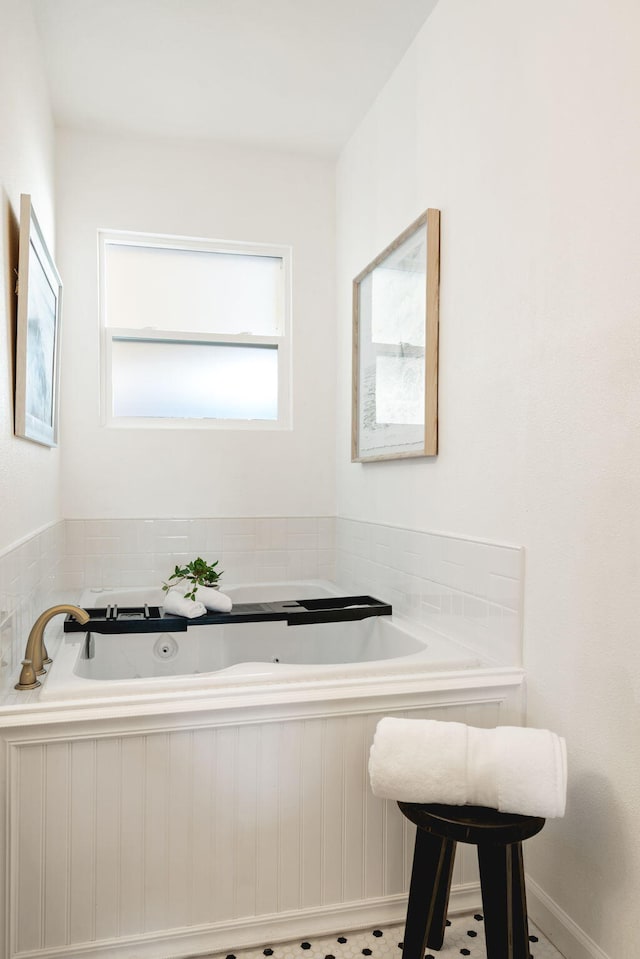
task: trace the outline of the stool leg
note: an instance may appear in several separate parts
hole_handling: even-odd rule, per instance
[[[508,845],[478,845],[478,854],[484,914],[487,959],[530,959],[526,899],[522,850],[522,844],[518,842]]]
[[[447,909],[449,897],[456,843],[452,840],[438,838],[419,828],[416,833],[412,873],[403,944],[403,959],[422,959],[426,947],[439,950],[443,943]]]

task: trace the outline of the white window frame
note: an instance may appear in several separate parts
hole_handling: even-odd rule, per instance
[[[199,238],[98,229],[99,309],[101,355],[100,397],[101,421],[103,426],[121,429],[181,429],[292,430],[291,399],[292,395],[291,290],[292,252],[291,246],[216,240]],[[283,277],[283,329],[281,335],[228,334],[124,328],[107,326],[106,248],[110,244],[138,246],[178,250],[275,257],[282,259]],[[112,370],[112,345],[115,340],[213,344],[266,345],[277,347],[278,356],[278,420],[250,419],[148,417],[119,417],[113,415]]]

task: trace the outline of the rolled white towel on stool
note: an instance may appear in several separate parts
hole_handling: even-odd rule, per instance
[[[196,595],[199,602],[203,603],[208,611],[226,613],[232,609],[232,601],[229,596],[212,587],[199,586]]]
[[[433,721],[408,720],[386,717],[378,723],[369,759],[369,772],[372,790],[376,796],[410,802],[432,803],[437,802],[463,806],[467,801],[467,727],[460,723],[444,723]]]
[[[206,614],[206,608],[202,602],[192,600],[184,596],[176,590],[169,590],[166,595],[163,606],[165,612],[170,614],[179,615],[190,619],[199,617]]]
[[[499,727],[495,729],[481,729],[460,723],[429,720],[409,720],[387,717],[378,723],[369,759],[369,774],[373,793],[378,797],[417,803],[438,803],[452,805],[482,805],[505,812],[549,818],[562,817],[565,811],[567,774],[565,741],[550,731],[515,727]]]
[[[526,814],[546,818],[560,818],[565,814],[567,783],[567,764],[566,741],[549,730],[503,726],[495,729],[495,767],[498,801],[498,809],[505,812],[520,812],[526,808]]]

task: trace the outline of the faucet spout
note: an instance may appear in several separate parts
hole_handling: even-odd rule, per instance
[[[50,662],[44,643],[44,630],[49,621],[58,614],[67,613],[73,616],[78,622],[85,624],[90,618],[88,613],[82,608],[68,604],[60,604],[51,607],[42,613],[35,622],[29,634],[27,642],[19,681],[14,687],[19,690],[32,689],[42,685],[36,676],[46,673],[42,662]]]

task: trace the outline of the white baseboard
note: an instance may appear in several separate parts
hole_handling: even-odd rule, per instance
[[[278,914],[236,919],[204,926],[174,929],[159,933],[37,950],[12,952],[9,959],[184,959],[213,953],[259,947],[284,941],[349,932],[364,928],[404,923],[407,900],[406,894]],[[451,891],[450,912],[455,914],[473,911],[479,907],[480,899],[479,885],[475,883],[455,886]]]
[[[544,891],[534,880],[527,879],[527,909],[530,920],[538,926],[545,936],[566,959],[611,959]]]

